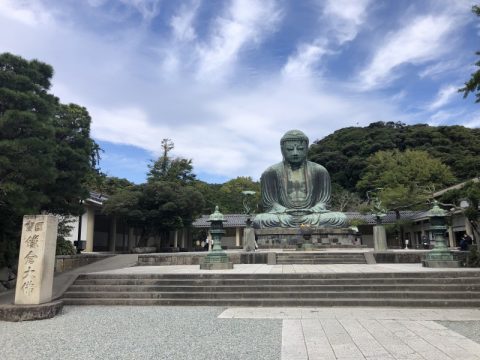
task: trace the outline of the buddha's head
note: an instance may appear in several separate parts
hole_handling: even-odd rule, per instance
[[[301,131],[297,130],[289,130],[281,139],[281,149],[284,160],[292,165],[296,166],[300,165],[306,161],[308,149],[309,141],[308,137]]]

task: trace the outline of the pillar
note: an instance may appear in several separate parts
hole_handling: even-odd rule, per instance
[[[115,252],[116,240],[117,225],[116,218],[117,217],[113,216],[110,223],[109,240],[109,251],[114,252]]]
[[[128,230],[128,247],[129,251],[131,251],[135,248],[136,242],[135,236],[134,233],[134,229],[133,227],[129,227]]]
[[[94,238],[94,232],[95,216],[95,212],[94,208],[90,207],[86,207],[86,214],[87,214],[86,218],[87,222],[86,227],[86,246],[85,251],[88,252],[93,252]]]
[[[453,228],[454,227],[450,226],[448,228],[448,239],[449,247],[453,248],[454,246],[455,248],[455,239],[454,235]]]
[[[187,247],[186,244],[186,229],[184,228],[182,229],[181,246],[182,248],[186,248]]]
[[[208,231],[207,235],[208,241],[209,239],[208,246],[208,251],[211,251],[212,247],[212,237],[210,231]]]
[[[236,227],[236,246],[239,247],[240,245],[240,227]]]
[[[174,235],[174,243],[173,247],[175,248],[178,247],[178,230],[175,230]]]
[[[472,226],[468,218],[465,215],[465,230],[468,235],[473,238],[474,236]]]

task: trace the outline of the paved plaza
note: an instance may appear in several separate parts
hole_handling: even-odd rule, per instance
[[[346,360],[361,359],[377,360],[398,359],[430,359],[434,360],[451,359],[480,359],[480,309],[440,309],[358,308],[233,308],[211,307],[168,307],[66,306],[61,314],[53,319],[20,323],[0,322],[0,346],[2,359],[176,359],[220,359],[259,360],[342,359]]]
[[[441,308],[347,307],[272,307],[166,306],[65,306],[61,314],[52,319],[18,323],[0,322],[0,359],[183,359],[298,360],[302,359],[385,360],[430,359],[434,360],[451,359],[465,360],[480,359],[480,308]],[[236,264],[233,270],[212,271],[200,270],[198,265],[156,266],[129,266],[136,262],[132,255],[122,255],[77,269],[71,273],[151,274],[248,273],[266,274],[283,273],[401,273],[447,271],[462,271],[479,273],[477,269],[439,269],[425,268],[418,264],[392,264],[296,265]],[[55,292],[61,292],[71,281],[66,274],[56,277]]]
[[[420,264],[317,264],[268,265],[266,264],[235,264],[234,268],[229,270],[201,270],[198,265],[180,265],[158,266],[140,266],[100,271],[98,273],[113,274],[214,274],[267,274],[310,273],[391,273],[434,272],[456,272],[460,271],[465,272],[474,272],[478,273],[478,268],[432,268],[424,267]]]

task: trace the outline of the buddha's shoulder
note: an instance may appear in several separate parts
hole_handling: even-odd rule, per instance
[[[277,173],[284,170],[283,162],[279,162],[279,163],[269,166],[262,174],[262,176],[265,175]]]
[[[320,172],[327,172],[326,168],[321,165],[311,161],[307,161],[307,166],[309,170],[309,171]]]

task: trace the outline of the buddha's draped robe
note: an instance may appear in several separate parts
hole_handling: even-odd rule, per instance
[[[298,171],[304,172],[302,176],[295,175],[296,179],[292,179],[293,172],[286,163],[282,162],[268,168],[261,176],[261,190],[263,206],[266,212],[257,215],[254,220],[255,228],[276,227],[296,227],[302,224],[308,224],[320,227],[346,227],[346,218],[343,213],[327,211],[325,207],[330,198],[331,190],[331,184],[329,174],[323,166],[307,160]]]

